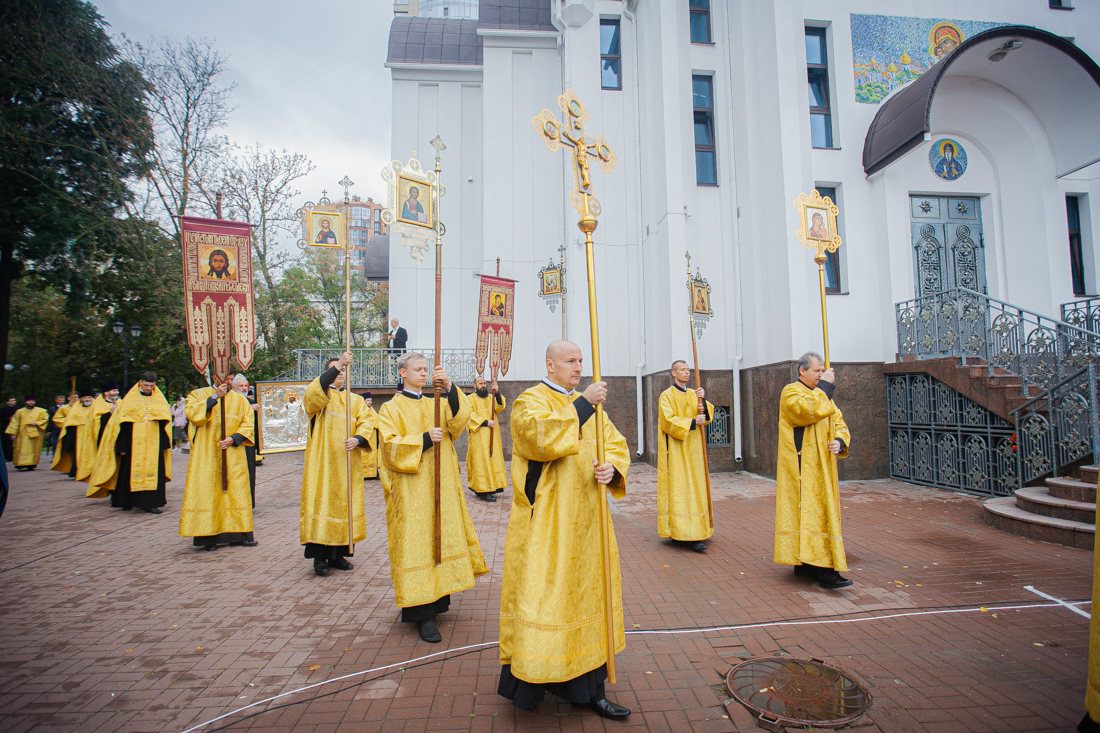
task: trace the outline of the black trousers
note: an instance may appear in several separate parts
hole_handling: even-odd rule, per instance
[[[514,706],[525,709],[533,708],[542,702],[546,693],[554,695],[567,702],[578,704],[585,704],[605,698],[605,681],[607,677],[606,664],[596,669],[564,682],[554,683],[531,683],[516,678],[511,671],[511,665],[503,665],[498,686],[498,694],[513,701]]]
[[[449,595],[445,595],[435,601],[423,605],[401,608],[401,622],[418,623],[435,619],[437,615],[448,611],[450,600]]]

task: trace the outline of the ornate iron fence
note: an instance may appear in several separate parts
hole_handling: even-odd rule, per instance
[[[968,358],[983,360],[992,376],[996,367],[1021,377],[1024,396],[1030,396],[1030,388],[1046,389],[1084,367],[1100,354],[1100,335],[1077,326],[1032,312],[965,288],[957,288],[936,294],[898,303],[896,313],[899,356],[911,355],[921,359],[959,356],[964,366]]]
[[[915,483],[993,496],[1007,496],[1020,486],[1014,426],[927,374],[906,374],[888,377],[888,417],[890,472],[892,477]]]
[[[1068,324],[1073,325],[1095,334],[1100,332],[1100,297],[1086,299],[1060,304],[1061,320]]]
[[[711,423],[706,426],[706,441],[708,446],[730,446],[730,418],[729,409],[724,406],[715,406],[713,419]]]
[[[1100,454],[1100,424],[1097,420],[1100,388],[1100,370],[1095,363],[1089,363],[1086,367],[1055,384],[1045,393],[1013,410],[1018,437],[1021,485],[1050,474],[1056,477],[1061,469],[1092,454],[1094,458]]]
[[[350,366],[350,378],[352,387],[392,387],[398,383],[397,360],[400,355],[383,348],[352,349],[355,359]],[[470,386],[477,375],[475,367],[475,351],[471,349],[443,349],[441,353],[441,363],[455,383],[464,386]],[[297,349],[297,365],[289,379],[298,380],[312,380],[322,373],[325,361],[338,358],[343,351],[340,347],[319,349]],[[434,349],[420,351],[431,363],[434,359]]]

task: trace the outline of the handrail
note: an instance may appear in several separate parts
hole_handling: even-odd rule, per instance
[[[1047,395],[1051,393],[1055,393],[1071,382],[1078,378],[1084,373],[1090,370],[1087,366],[1080,370],[1066,377],[1055,384],[1050,386],[1046,392],[1030,399],[1009,411],[1009,414],[1014,415],[1028,408],[1032,405],[1042,400],[1047,399]]]
[[[373,347],[369,348],[352,348],[354,360],[350,366],[350,384],[354,387],[395,387],[399,380],[397,361],[401,353],[393,349]],[[464,386],[471,386],[476,376],[476,353],[474,349],[441,349],[441,362],[454,383]],[[293,372],[298,380],[314,379],[321,371],[325,360],[337,358],[343,351],[342,347],[296,349],[296,366]],[[431,363],[434,359],[434,349],[419,350]]]
[[[1061,321],[1082,328],[1093,333],[1100,333],[1100,295],[1060,304]]]

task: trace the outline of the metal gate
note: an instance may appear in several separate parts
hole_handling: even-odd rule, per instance
[[[911,196],[911,226],[915,260],[915,297],[935,295],[955,288],[963,288],[987,294],[984,258],[984,243],[982,234],[979,199],[970,197]]]

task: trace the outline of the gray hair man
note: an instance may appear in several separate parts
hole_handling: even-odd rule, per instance
[[[250,385],[248,378],[242,373],[238,373],[233,377],[232,384],[233,390],[243,396],[249,403],[253,414],[254,434],[256,438],[253,444],[244,446],[248,463],[252,508],[255,508],[256,472],[256,467],[262,464],[263,459],[259,452],[259,404],[255,397],[249,395]]]

